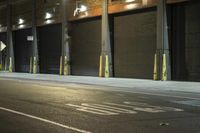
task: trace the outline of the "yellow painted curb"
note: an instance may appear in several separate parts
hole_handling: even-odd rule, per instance
[[[165,81],[167,80],[167,63],[166,54],[163,54],[163,60],[162,73],[162,80]]]
[[[106,55],[106,59],[105,68],[105,76],[107,79],[110,75],[109,74],[109,59],[108,55]]]
[[[99,77],[100,77],[104,76],[102,74],[102,54],[100,57],[99,70]]]
[[[63,62],[62,61],[62,56],[60,56],[60,67],[59,74],[62,75]]]

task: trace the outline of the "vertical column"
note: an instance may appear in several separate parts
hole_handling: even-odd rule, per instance
[[[67,16],[66,11],[66,2],[67,4],[68,0],[61,0],[61,4],[62,20],[62,54],[60,58],[60,75],[70,75],[71,71],[70,73],[70,59],[69,42],[70,38],[68,34]]]
[[[102,77],[111,77],[113,76],[112,63],[111,45],[110,36],[109,26],[108,13],[108,0],[102,0],[102,34],[101,51],[100,59],[99,76]]]
[[[37,32],[37,28],[36,25],[37,27],[36,7],[36,0],[32,0],[32,34],[33,38],[32,45],[32,57],[30,59],[30,72],[33,72],[35,74],[39,73],[39,61],[38,46]],[[31,67],[32,66],[34,67]]]
[[[0,40],[0,72],[2,69],[2,56],[1,45],[2,45]]]
[[[171,65],[169,49],[168,31],[167,24],[167,15],[166,4],[166,0],[158,0],[157,13],[157,48],[155,56],[154,69],[154,80],[171,80]]]
[[[7,0],[7,39],[8,51],[8,55],[7,59],[9,60],[8,64],[9,62],[9,72],[14,72],[15,70],[14,54],[13,46],[13,42],[12,29],[12,14],[11,10],[12,6],[11,4],[11,0]]]

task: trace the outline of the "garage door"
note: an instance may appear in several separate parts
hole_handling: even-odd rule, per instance
[[[72,24],[72,33],[71,35],[72,39],[71,52],[71,56],[72,74],[75,75],[94,76],[98,76],[99,66],[99,59],[101,48],[101,20],[100,18],[90,19],[82,21],[74,22]]]
[[[121,14],[117,16],[114,17],[114,74],[116,77],[137,78],[152,79],[153,77],[153,68],[154,56],[156,49],[156,13],[155,9],[149,9],[144,11],[142,10],[130,13],[125,14]]]
[[[38,28],[39,42],[39,53],[40,71],[41,73],[52,74],[59,74],[59,70],[61,51],[61,42],[62,36],[61,28],[61,24],[52,24],[54,25],[50,25],[41,27]]]
[[[173,80],[194,81],[200,81],[200,13],[199,15],[200,9],[200,4],[199,0],[194,2],[184,3],[179,5],[175,5],[173,8],[173,26],[172,24],[173,31],[173,40],[172,44],[173,48],[172,50],[173,60]]]
[[[27,36],[31,36],[32,34],[32,30],[30,29],[24,29],[22,30],[18,30],[13,32],[13,42],[14,46],[15,62],[15,66],[16,72],[29,72],[30,59],[31,55],[32,47],[32,42],[27,40]]]

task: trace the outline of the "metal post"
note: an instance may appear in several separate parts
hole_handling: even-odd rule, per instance
[[[66,2],[67,4],[68,0],[61,0],[61,4],[62,16],[62,54],[60,60],[60,75],[70,75],[71,71],[70,73],[70,59],[69,42],[70,38],[68,34],[67,16],[66,11]]]
[[[111,45],[110,36],[108,14],[108,0],[102,0],[102,34],[101,51],[99,72],[99,76],[102,77],[111,77],[113,76],[112,63]]]
[[[38,43],[37,34],[37,30],[36,23],[37,25],[36,13],[36,9],[37,11],[36,6],[36,0],[32,0],[33,4],[32,5],[32,33],[33,37],[32,48],[32,53],[33,51],[32,56],[34,56],[29,59],[33,61],[34,62],[29,64],[34,66],[29,68],[34,69],[29,71],[35,73],[33,74],[39,73],[39,62],[38,47]]]
[[[155,57],[154,74],[154,80],[171,80],[171,64],[169,50],[168,30],[167,25],[167,15],[166,4],[166,0],[158,0],[157,13],[157,48]]]
[[[8,52],[8,58],[6,59],[9,59],[9,72],[14,72],[15,70],[14,54],[13,43],[12,28],[12,16],[11,7],[12,9],[11,1],[13,0],[7,0],[7,36]]]

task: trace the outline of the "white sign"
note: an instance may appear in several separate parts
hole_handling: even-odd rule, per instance
[[[0,51],[3,51],[6,47],[6,46],[1,40],[0,42]]]
[[[27,41],[33,41],[34,37],[33,39],[33,36],[27,36]]]

